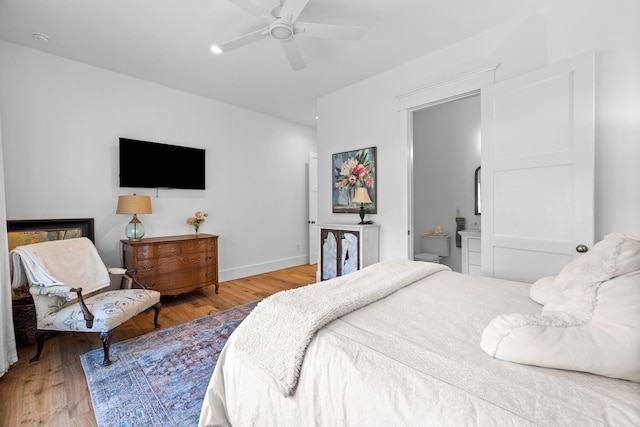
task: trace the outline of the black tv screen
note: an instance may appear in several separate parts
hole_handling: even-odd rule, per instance
[[[124,138],[119,139],[119,169],[120,187],[149,188],[194,189],[205,190],[205,150],[196,148],[150,142]]]

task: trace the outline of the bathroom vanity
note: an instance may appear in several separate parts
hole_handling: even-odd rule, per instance
[[[461,247],[462,251],[462,263],[461,267],[462,273],[474,276],[481,276],[481,231],[476,231],[465,230],[459,232],[462,239],[462,243]]]

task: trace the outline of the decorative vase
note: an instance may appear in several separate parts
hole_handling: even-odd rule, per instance
[[[199,235],[200,232],[199,231],[200,224],[196,222],[196,223],[193,224],[195,229],[195,235]]]

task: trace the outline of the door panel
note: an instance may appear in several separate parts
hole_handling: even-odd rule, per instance
[[[565,215],[573,211],[572,194],[573,189],[572,180],[572,168],[565,165],[529,168],[513,170],[499,171],[494,174],[494,236],[520,236],[524,238],[558,239],[567,240],[572,238],[572,230],[571,215]],[[544,180],[540,180],[540,175],[544,176]],[[550,222],[549,217],[556,218]],[[550,181],[556,185],[549,185]]]
[[[547,153],[557,153],[572,149],[572,107],[573,101],[571,92],[572,78],[567,73],[537,81],[526,83],[522,86],[512,81],[507,82],[498,90],[502,93],[494,98],[494,120],[499,121],[500,126],[494,135],[494,160],[500,160],[541,155]]]
[[[555,274],[578,253],[574,249],[578,244],[593,245],[594,234],[594,55],[585,55],[482,89],[482,183],[483,187],[482,260],[482,275],[528,282],[532,282],[543,276]]]

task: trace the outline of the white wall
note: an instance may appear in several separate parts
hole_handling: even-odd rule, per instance
[[[414,254],[421,252],[421,241],[424,232],[432,230],[437,226],[441,226],[450,239],[450,255],[442,259],[442,263],[447,265],[455,271],[461,272],[461,249],[456,246],[456,217],[466,218],[466,229],[480,229],[480,216],[475,216],[475,170],[480,164],[480,95],[475,95],[422,109],[413,113],[413,210]]]
[[[219,235],[219,264],[221,281],[308,262],[307,187],[306,167],[309,152],[316,150],[316,130],[272,117],[171,89],[5,42],[0,42],[0,115],[3,120],[2,134],[4,155],[7,219],[95,218],[97,248],[108,266],[121,266],[120,240],[130,216],[114,214],[118,195],[135,192],[152,196],[153,215],[140,215],[148,237],[194,233],[185,219],[199,209],[210,215],[200,231]],[[141,189],[118,188],[118,140],[120,136],[207,149],[207,166],[206,190],[159,190]]]
[[[319,222],[349,222],[352,218],[331,214],[331,153],[371,146],[378,146],[378,214],[370,218],[381,225],[381,259],[408,257],[408,150],[406,142],[401,140],[398,96],[413,90],[499,62],[496,79],[500,81],[591,51],[596,52],[596,216],[595,233],[597,241],[609,232],[619,231],[640,235],[640,169],[636,165],[640,156],[640,96],[640,48],[640,3],[634,0],[564,0],[524,20],[497,28],[319,99],[318,144],[318,190]]]

